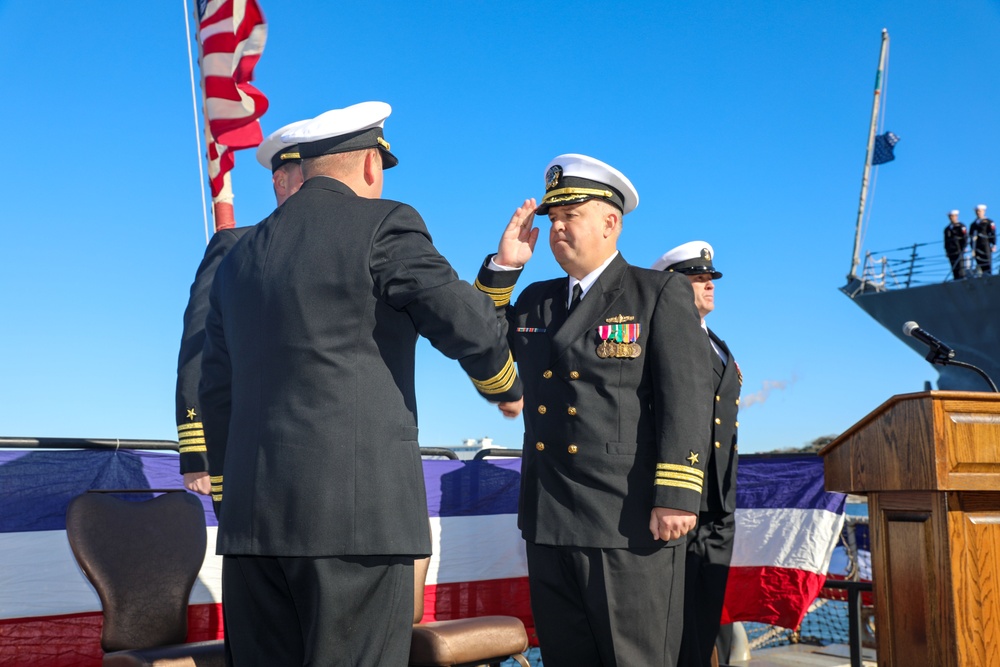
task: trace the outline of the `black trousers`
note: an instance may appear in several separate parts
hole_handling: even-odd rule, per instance
[[[227,665],[231,667],[287,667],[305,665],[320,667],[406,667],[408,660],[412,625],[414,586],[413,557],[376,556],[311,558],[236,556],[225,556],[223,563],[223,588]]]
[[[955,280],[963,279],[965,277],[964,258],[961,254],[958,255],[948,254],[948,258],[952,268],[953,274]]]
[[[689,534],[686,556],[684,606],[684,628],[678,667],[710,667],[712,653],[719,631],[735,531],[735,519],[733,514],[701,512],[696,530]]]
[[[531,605],[545,667],[674,667],[679,647],[682,621],[684,546],[638,550],[543,546],[528,542],[527,551]]]
[[[977,244],[974,249],[975,258],[978,266],[982,274],[987,275],[991,274],[991,264],[992,258],[991,247],[988,243],[985,246]]]

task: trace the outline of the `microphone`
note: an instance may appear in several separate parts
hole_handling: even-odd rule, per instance
[[[942,356],[948,359],[954,358],[955,354],[954,350],[920,327],[915,321],[908,321],[903,326],[903,333],[907,336],[915,338],[932,348],[931,356]]]

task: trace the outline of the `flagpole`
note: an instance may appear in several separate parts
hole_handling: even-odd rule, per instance
[[[201,194],[201,200],[206,244],[211,240],[208,228],[208,221],[206,208],[205,183],[199,130],[200,132],[197,105],[197,96],[195,85],[193,67],[193,59],[190,36],[190,27],[187,0],[183,0],[189,67],[192,97],[194,123]]]
[[[860,261],[861,229],[864,215],[876,133],[876,127],[883,83],[885,63],[889,40],[887,29],[883,28],[879,61],[875,84],[874,96],[869,134],[856,225],[851,270],[847,277],[849,282],[858,279],[857,271]]]

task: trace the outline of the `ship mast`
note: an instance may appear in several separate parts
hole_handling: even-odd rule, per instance
[[[862,224],[864,215],[876,133],[876,127],[884,78],[883,76],[889,41],[887,29],[882,29],[882,35],[879,62],[875,83],[874,96],[868,140],[856,225],[851,270],[847,277],[849,282],[859,279],[857,272],[860,262],[860,252]]]

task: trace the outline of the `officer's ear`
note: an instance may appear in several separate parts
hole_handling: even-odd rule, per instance
[[[615,207],[608,204],[604,204],[605,211],[604,220],[604,234],[605,238],[619,234],[621,230],[621,225],[622,219],[621,212]]]
[[[382,160],[380,152],[376,149],[367,149],[364,161],[364,178],[367,185],[372,186],[381,178],[382,166]]]

